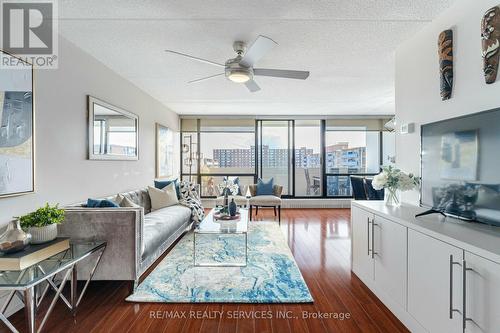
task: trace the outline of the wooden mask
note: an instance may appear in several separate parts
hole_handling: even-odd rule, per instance
[[[482,30],[482,46],[483,68],[485,79],[487,84],[491,84],[496,81],[499,63],[500,54],[499,50],[500,44],[500,6],[496,6],[488,10],[484,15],[481,26]]]
[[[451,98],[453,83],[453,30],[445,30],[439,35],[438,42],[438,50],[440,65],[440,83],[441,97],[443,101]]]

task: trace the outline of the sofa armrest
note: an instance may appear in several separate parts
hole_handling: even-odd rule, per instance
[[[95,280],[137,280],[139,272],[140,262],[142,250],[143,233],[143,222],[144,218],[143,208],[97,208],[67,207],[65,210],[65,221],[58,226],[58,232],[60,236],[66,237],[70,237],[71,239],[93,241],[99,240],[107,242],[107,246],[95,275]]]

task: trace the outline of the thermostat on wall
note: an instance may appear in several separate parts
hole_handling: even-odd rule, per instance
[[[405,123],[401,125],[400,129],[400,133],[403,134],[409,134],[414,132],[415,130],[415,123]]]

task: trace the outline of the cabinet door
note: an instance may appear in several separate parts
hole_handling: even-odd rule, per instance
[[[408,233],[408,312],[426,329],[432,333],[454,333],[462,331],[462,317],[460,313],[454,311],[450,319],[450,307],[462,311],[462,289],[461,266],[450,263],[450,255],[455,262],[462,264],[463,250],[410,229]],[[452,273],[450,277],[450,266]]]
[[[375,223],[373,227],[374,237],[374,243],[372,246],[375,252],[375,267],[374,278],[377,289],[381,290],[404,308],[406,307],[406,292],[407,270],[407,228],[401,225],[375,215]]]
[[[360,279],[366,283],[369,281],[373,280],[374,268],[373,260],[369,251],[371,244],[371,226],[370,224],[373,219],[374,215],[356,207],[353,207],[351,211],[352,235],[352,270]]]
[[[466,267],[470,269],[466,273],[466,316],[473,320],[466,323],[466,332],[476,332],[481,333],[498,332],[500,329],[500,317],[499,313],[500,305],[500,265],[496,263],[470,253],[465,252]]]

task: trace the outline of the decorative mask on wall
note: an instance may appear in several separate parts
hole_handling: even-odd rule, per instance
[[[453,30],[446,30],[439,34],[438,43],[438,50],[440,65],[440,84],[441,96],[443,101],[450,99],[452,94],[453,80]]]
[[[485,79],[487,84],[491,84],[496,81],[500,57],[500,6],[496,6],[488,10],[483,17],[481,28],[482,28],[482,54],[484,63],[483,67]]]

